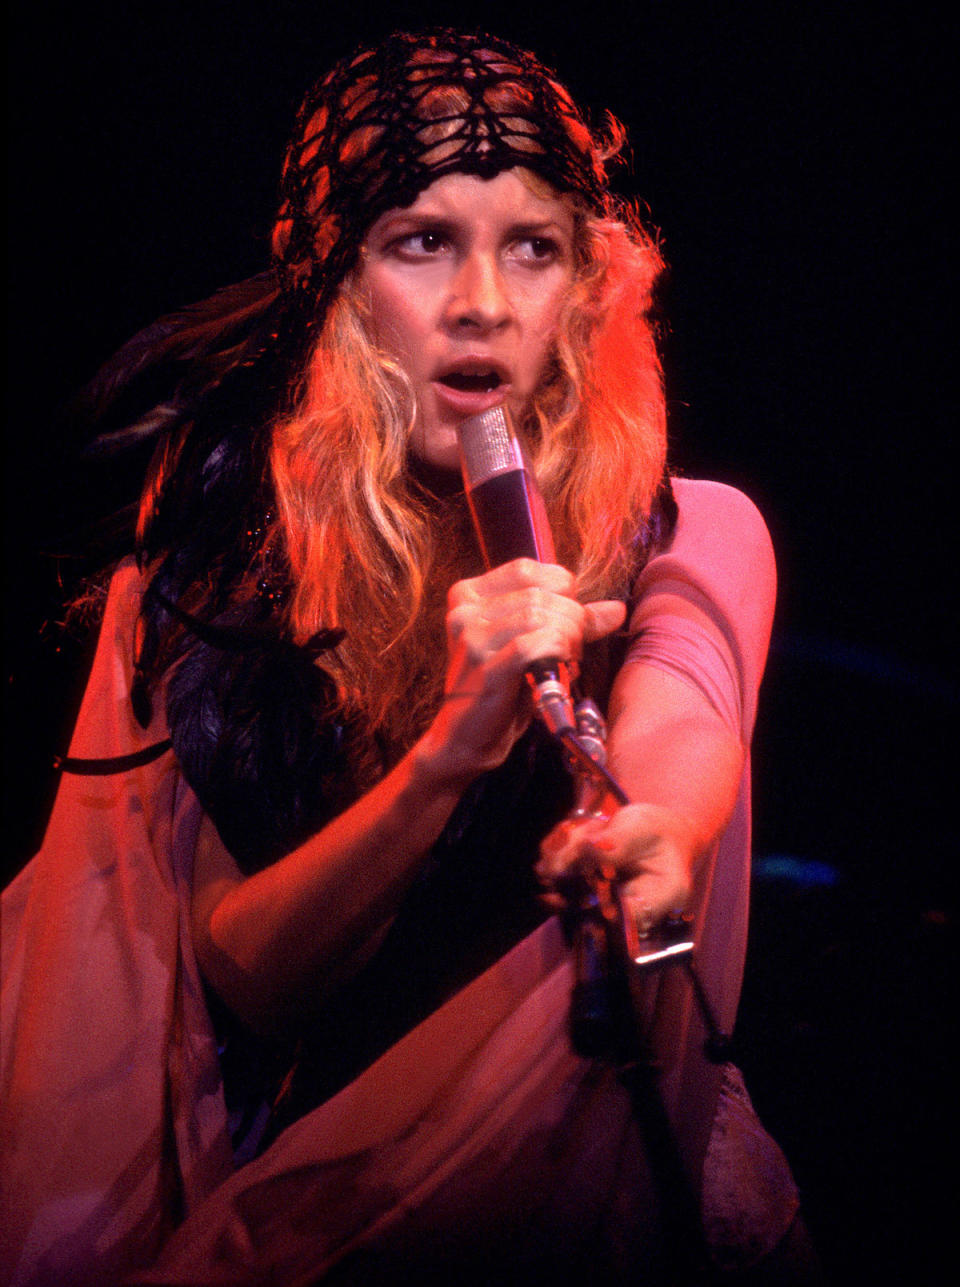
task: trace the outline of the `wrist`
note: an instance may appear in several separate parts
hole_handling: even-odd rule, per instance
[[[474,756],[453,744],[442,734],[435,721],[414,745],[409,753],[412,779],[422,790],[441,797],[451,796],[456,801],[483,769],[476,764]]]

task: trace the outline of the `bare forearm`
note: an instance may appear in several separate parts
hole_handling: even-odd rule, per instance
[[[736,797],[743,757],[742,747],[729,729],[700,695],[669,674],[647,665],[627,665],[619,676],[611,701],[608,754],[611,770],[631,800],[670,809],[688,821],[698,837],[698,850],[706,848],[728,822]]]
[[[595,869],[599,861],[615,870],[639,926],[649,927],[670,911],[690,906],[698,863],[729,819],[734,804],[742,762],[741,745],[703,696],[678,678],[651,665],[628,663],[619,674],[610,705],[609,767],[633,803],[613,810],[608,820],[588,820],[575,826],[560,825],[544,842],[538,871],[548,888],[560,889],[573,871]]]
[[[257,1027],[283,1026],[285,1014],[331,993],[369,958],[395,914],[427,851],[440,833],[456,803],[462,784],[451,778],[423,744],[418,744],[379,785],[297,850],[256,875],[244,880],[224,855],[205,854],[213,878],[195,897],[195,924],[200,924],[200,962],[211,984],[242,1017]],[[225,863],[222,880],[215,879],[215,863]],[[219,845],[218,838],[207,836],[207,846]]]
[[[558,566],[520,560],[451,587],[447,620],[448,659],[444,696],[430,728],[383,782],[296,851],[254,877],[245,879],[209,824],[198,842],[192,909],[193,933],[201,969],[230,1007],[255,1026],[269,1026],[333,992],[375,952],[422,862],[470,780],[502,763],[530,719],[524,676],[532,660],[545,656],[579,656],[584,641],[599,638],[623,622],[623,605],[614,601],[581,606],[575,599],[573,575]]]

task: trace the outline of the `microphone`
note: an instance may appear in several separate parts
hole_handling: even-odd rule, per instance
[[[553,563],[555,554],[545,506],[522,442],[517,435],[506,407],[501,404],[461,422],[457,431],[464,486],[485,564],[489,569],[520,557]],[[548,659],[533,664],[527,674],[534,691],[537,712],[551,733],[558,737],[576,728],[563,659]]]

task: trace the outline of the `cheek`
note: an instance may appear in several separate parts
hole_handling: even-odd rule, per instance
[[[548,320],[547,325],[552,338],[557,335],[564,309],[574,288],[574,279],[572,274],[565,274],[562,284],[552,293],[548,308]]]
[[[375,273],[368,273],[365,283],[371,335],[380,347],[393,355],[404,357],[418,350],[421,328],[418,312],[408,290],[388,276]]]
[[[371,297],[370,306],[371,331],[378,345],[389,353],[398,354],[405,351],[404,338],[410,329],[403,310],[388,292],[379,292]]]
[[[529,341],[528,355],[531,365],[535,365],[539,373],[547,362],[552,352],[558,334],[566,291],[565,288],[549,300],[540,304],[531,317],[527,332]]]

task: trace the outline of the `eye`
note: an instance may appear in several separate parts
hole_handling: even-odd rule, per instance
[[[531,235],[517,239],[511,248],[510,253],[513,258],[523,263],[536,266],[552,264],[563,257],[563,248],[557,240],[549,236]]]
[[[427,228],[401,236],[393,244],[393,249],[404,258],[413,259],[434,258],[448,248],[449,240],[443,230]]]

